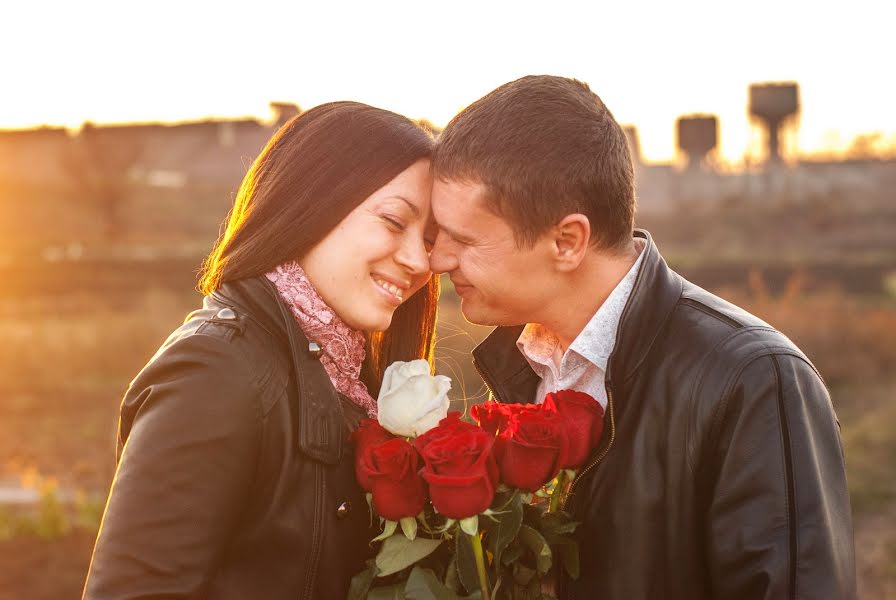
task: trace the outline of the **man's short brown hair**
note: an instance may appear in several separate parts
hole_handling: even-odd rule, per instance
[[[488,208],[512,224],[518,246],[530,246],[543,233],[571,213],[581,213],[589,218],[593,244],[610,250],[619,248],[631,240],[634,212],[634,173],[625,133],[601,100],[585,83],[569,78],[542,75],[524,77],[501,86],[460,112],[446,127],[437,141],[433,164],[435,176],[440,179],[483,183],[486,189],[485,201]]]

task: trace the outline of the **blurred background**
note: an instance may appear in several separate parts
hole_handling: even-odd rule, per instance
[[[857,0],[831,9],[806,2],[628,2],[612,7],[564,2],[457,2],[436,7],[415,3],[290,4],[38,2],[0,7],[4,31],[0,47],[0,308],[0,599],[78,598],[112,474],[118,403],[129,382],[167,335],[199,301],[195,274],[214,240],[247,167],[276,129],[294,115],[329,100],[354,99],[391,109],[440,128],[459,110],[494,87],[528,73],[552,73],[587,81],[626,127],[636,164],[639,206],[636,224],[650,230],[669,263],[685,277],[748,309],[789,335],[811,357],[826,379],[841,423],[855,523],[857,563],[862,599],[896,597],[896,166],[896,87],[886,65],[892,61],[892,3]],[[449,279],[443,279],[437,370],[454,377],[458,405],[484,400],[484,391],[469,361],[469,352],[489,331],[463,322]]]

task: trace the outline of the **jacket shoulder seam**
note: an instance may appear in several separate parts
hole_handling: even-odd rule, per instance
[[[680,303],[686,305],[730,326],[738,329],[748,327],[747,325],[737,320],[711,308],[698,300],[682,295]]]
[[[797,517],[795,505],[795,478],[793,472],[793,462],[790,433],[783,393],[780,371],[777,356],[771,355],[770,357],[774,374],[777,404],[779,416],[779,428],[781,437],[786,484],[789,556],[788,565],[788,578],[789,592],[788,597],[792,599],[796,598],[796,558],[798,554]]]
[[[736,384],[745,370],[754,362],[759,359],[765,357],[772,357],[783,354],[789,354],[799,357],[799,354],[786,346],[772,347],[764,346],[753,351],[742,359],[739,363],[738,367],[732,371],[726,379],[719,396],[719,401],[713,412],[713,416],[710,426],[710,432],[711,434],[719,429],[726,415],[728,403],[733,392]]]
[[[248,353],[244,350],[239,343],[233,343],[230,337],[226,337],[221,335],[215,335],[198,330],[190,333],[179,340],[180,341],[192,338],[204,338],[214,340],[239,363],[248,363]],[[260,397],[263,390],[264,376],[270,370],[265,370],[260,373],[255,370],[249,369],[247,380],[249,384],[248,391],[252,397],[257,420],[260,422],[264,416]]]
[[[770,344],[766,342],[759,347],[741,357],[733,366],[720,389],[710,420],[707,440],[713,444],[719,433],[727,415],[729,401],[735,386],[745,370],[754,362],[762,357],[789,356],[797,358],[805,363],[821,378],[814,366],[808,361],[804,355],[792,346],[781,344]],[[702,389],[711,363],[711,357],[724,345],[730,343],[736,338],[754,331],[766,331],[772,333],[780,333],[768,326],[745,326],[732,332],[720,340],[705,354],[693,389],[691,403],[695,404]],[[696,466],[691,464],[692,469]]]

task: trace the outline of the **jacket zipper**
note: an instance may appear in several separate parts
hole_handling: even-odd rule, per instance
[[[305,582],[305,587],[301,599],[306,600],[313,600],[320,552],[322,542],[324,491],[323,463],[311,460],[315,473],[315,487],[318,492],[315,497],[312,526],[312,543],[308,566],[308,576]],[[289,319],[293,317],[288,313],[276,294],[276,290],[269,286],[269,291],[275,298],[285,325],[291,353],[293,353],[292,360],[293,368],[298,371],[298,365],[295,357],[296,343],[291,329]],[[300,378],[301,374],[296,372],[296,377]]]
[[[490,378],[488,375],[480,365],[474,358],[472,362],[474,367],[477,371],[485,386],[490,396],[493,396],[497,401],[504,402],[500,395],[495,392],[490,382]]]
[[[608,401],[607,408],[610,424],[610,432],[608,442],[598,455],[591,461],[579,472],[564,495],[561,500],[561,510],[566,511],[568,503],[573,494],[574,488],[583,478],[588,472],[594,468],[605,458],[609,451],[615,440],[615,415],[612,391],[611,386],[606,386],[607,391]],[[565,593],[567,597],[572,598],[573,594],[568,588],[569,580],[560,573],[557,584],[562,593]]]
[[[598,465],[607,455],[615,440],[615,415],[612,388],[607,385],[608,405],[608,412],[610,429],[608,442],[603,448],[600,453],[581,470],[570,485],[569,489],[562,499],[561,504],[561,509],[566,510],[567,504],[577,484],[579,484],[586,474]]]
[[[312,550],[310,555],[308,575],[304,591],[302,598],[306,600],[313,600],[314,596],[314,588],[316,580],[320,551],[320,547],[322,543],[321,534],[323,517],[322,510],[324,490],[324,483],[322,475],[323,469],[323,465],[314,461],[316,487],[318,493],[315,498],[314,519],[312,525]]]

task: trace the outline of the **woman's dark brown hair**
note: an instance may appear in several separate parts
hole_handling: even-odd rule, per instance
[[[316,107],[292,119],[273,136],[246,174],[224,228],[213,250],[204,263],[199,286],[201,292],[207,295],[227,282],[262,275],[280,264],[301,257],[325,237],[345,217],[374,192],[419,160],[430,157],[433,143],[430,135],[411,120],[401,115],[355,102],[333,102]],[[388,331],[369,334],[367,357],[363,366],[362,377],[372,395],[377,395],[385,368],[394,361],[424,358],[432,364],[435,322],[439,290],[438,278],[434,277],[396,310]]]

